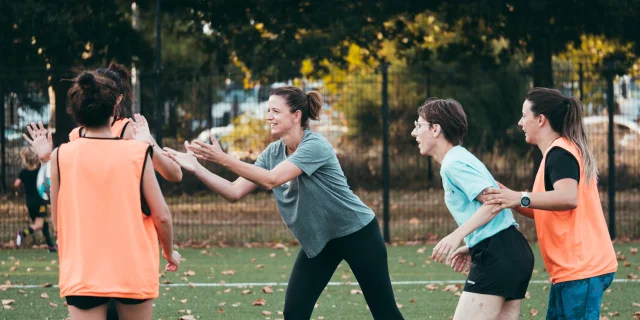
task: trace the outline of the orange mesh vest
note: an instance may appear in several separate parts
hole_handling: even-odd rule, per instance
[[[580,181],[578,187],[578,203],[576,209],[564,211],[549,211],[533,209],[537,235],[543,260],[554,284],[561,282],[584,279],[617,271],[618,264],[604,216],[595,178],[588,182],[584,174],[583,160],[577,147],[571,142],[564,138],[556,139],[545,152],[533,186],[533,192],[546,192],[544,180],[546,154],[554,147],[560,147],[568,151],[577,159],[580,169]]]
[[[113,136],[123,138],[126,128],[130,121],[131,120],[127,118],[123,118],[115,121],[111,127],[110,130]],[[77,139],[81,136],[83,136],[84,127],[75,127],[69,134],[69,141],[73,141]]]
[[[141,185],[146,156],[151,150],[147,144],[132,140],[89,138],[82,138],[60,146],[58,150],[58,161],[60,184],[57,206],[57,224],[60,262],[59,283],[61,297],[75,295],[145,299],[156,298],[159,293],[159,242],[152,218],[143,213]]]

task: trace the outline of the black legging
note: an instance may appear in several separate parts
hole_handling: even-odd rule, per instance
[[[374,318],[387,320],[404,319],[397,307],[389,277],[386,246],[382,238],[377,219],[374,219],[371,223],[355,233],[329,241],[320,254],[310,260],[301,249],[297,257],[289,280],[285,298],[284,315],[285,320],[310,319],[316,302],[322,292],[330,280],[340,262],[344,260],[349,264],[361,288],[366,301]]]

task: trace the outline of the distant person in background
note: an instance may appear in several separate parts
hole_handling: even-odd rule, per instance
[[[26,237],[33,235],[37,231],[42,230],[49,252],[56,252],[57,248],[51,236],[47,219],[47,204],[39,195],[37,189],[37,179],[40,166],[40,162],[38,156],[31,147],[23,147],[20,152],[20,156],[23,167],[14,183],[14,188],[18,191],[22,185],[24,187],[25,199],[28,212],[32,224],[21,230],[16,233],[15,245],[18,249]]]

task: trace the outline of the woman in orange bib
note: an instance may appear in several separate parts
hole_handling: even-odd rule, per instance
[[[54,150],[51,155],[51,203],[52,219],[58,233],[60,266],[59,285],[61,296],[66,298],[72,319],[106,319],[107,304],[111,299],[115,299],[120,319],[152,319],[152,300],[159,295],[159,261],[158,240],[161,244],[163,255],[168,262],[165,270],[174,271],[178,268],[180,255],[172,249],[172,220],[155,176],[152,160],[152,148],[146,143],[114,137],[110,129],[113,119],[118,96],[115,82],[94,72],[83,72],[68,93],[69,110],[77,121],[86,129],[83,136]]]
[[[501,205],[496,210],[511,208],[523,215],[535,219],[536,230],[542,256],[552,282],[546,319],[599,319],[601,301],[604,292],[612,282],[618,267],[614,250],[603,213],[597,186],[597,168],[594,156],[589,149],[583,123],[583,105],[578,99],[565,97],[557,90],[545,88],[534,88],[527,95],[522,108],[522,117],[518,124],[522,127],[527,142],[538,146],[544,155],[531,192],[516,192],[504,187],[485,191],[489,196],[486,203]]]

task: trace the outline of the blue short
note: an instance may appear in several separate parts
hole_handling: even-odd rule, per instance
[[[599,319],[602,299],[604,291],[610,286],[615,276],[616,272],[580,280],[563,282],[552,285],[549,298],[546,319],[562,320],[587,319]]]

